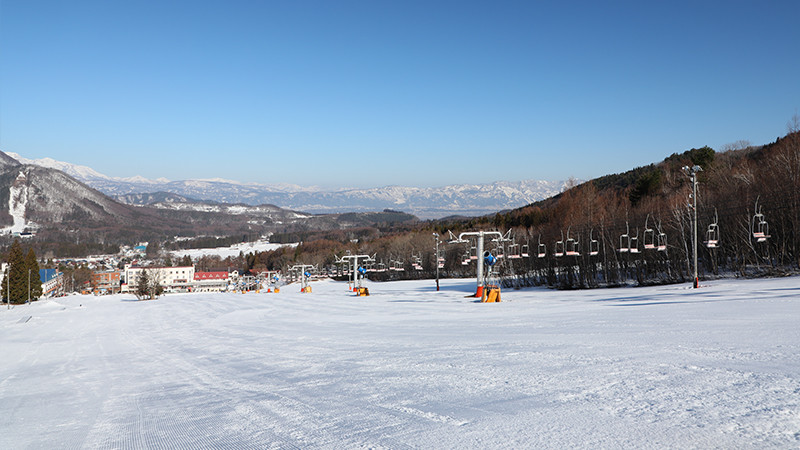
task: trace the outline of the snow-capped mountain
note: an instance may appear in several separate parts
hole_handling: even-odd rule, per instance
[[[142,241],[154,236],[226,236],[263,235],[277,232],[329,230],[371,226],[377,223],[416,221],[416,217],[408,214],[393,212],[315,215],[286,210],[272,205],[227,204],[196,200],[171,193],[135,194],[125,196],[125,203],[115,200],[61,170],[32,164],[22,164],[0,151],[0,235],[38,236],[43,242],[111,244]],[[80,169],[77,173],[92,173]]]
[[[36,165],[12,163],[0,165],[0,234],[17,233],[43,226],[59,226],[65,229],[78,225],[86,229],[103,228],[134,222],[145,224],[160,221],[160,219],[136,210],[130,206],[119,203],[61,171]]]
[[[329,190],[285,184],[240,183],[223,179],[170,181],[166,179],[150,180],[142,177],[122,178],[106,176],[88,167],[76,165],[47,158],[33,160],[8,152],[12,157],[25,164],[33,164],[61,170],[92,187],[121,201],[127,201],[127,194],[152,193],[162,191],[201,200],[224,203],[240,203],[250,205],[270,204],[293,210],[314,213],[330,213],[376,211],[387,209],[402,210],[424,219],[439,218],[453,215],[476,216],[519,207],[556,195],[563,190],[564,182],[531,180],[515,182],[500,181],[489,184],[472,184],[454,185],[432,188],[421,188],[401,186],[387,186],[378,188]]]

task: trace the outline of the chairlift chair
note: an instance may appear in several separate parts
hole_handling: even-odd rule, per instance
[[[558,241],[557,240],[555,244],[554,255],[556,257],[561,257],[564,255],[565,251],[565,244],[563,238],[563,231],[562,234],[562,239]]]
[[[631,236],[630,239],[630,243],[629,252],[632,253],[639,253],[638,242],[638,230],[636,236]]]
[[[420,256],[413,256],[413,260],[412,267],[417,270],[423,270],[421,263],[422,263],[422,257]]]
[[[565,254],[568,256],[580,256],[579,248],[578,243],[574,238],[570,238],[570,228],[568,228],[567,234],[567,238],[564,245]]]
[[[655,230],[649,228],[645,228],[643,238],[644,244],[644,248],[649,250],[656,249],[656,239]]]
[[[595,239],[593,237],[593,230],[590,230],[590,234],[589,251],[590,256],[595,256],[599,254],[599,242]]]
[[[565,245],[566,249],[566,256],[580,256],[579,245],[579,241],[574,240],[576,239],[568,238]]]
[[[764,217],[764,215],[760,213],[755,214],[753,218],[753,236],[757,242],[764,242],[770,237],[768,228],[768,224]]]
[[[621,253],[625,253],[629,252],[631,246],[630,237],[628,233],[627,232],[624,234],[620,235],[620,242],[618,251]]]
[[[644,234],[643,233],[644,249],[656,249],[656,244],[655,239],[656,241],[655,229],[649,228],[648,224],[649,220],[649,213],[646,218]]]
[[[706,234],[706,239],[705,243],[708,248],[714,248],[718,247],[719,239],[719,229],[717,223],[709,224]]]
[[[509,245],[507,258],[512,259],[517,259],[521,258],[520,249],[520,248],[519,244],[513,243]]]
[[[529,244],[526,243],[521,246],[521,257],[526,258],[530,257],[529,256]]]
[[[546,255],[546,245],[542,243],[541,242],[541,236],[540,234],[539,238],[537,250],[537,257],[540,258],[544,258]]]
[[[666,251],[667,249],[667,237],[666,233],[660,232],[657,236],[657,245],[656,247],[657,251]]]
[[[469,256],[471,260],[477,260],[478,258],[477,251],[477,247],[475,246],[471,246],[469,249]]]
[[[718,215],[715,208],[715,219],[708,227],[706,234],[706,239],[705,243],[708,248],[714,248],[718,247],[719,241]]]

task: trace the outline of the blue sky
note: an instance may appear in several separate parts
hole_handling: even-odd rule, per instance
[[[48,157],[90,166],[107,175],[178,179],[219,177],[247,182],[363,187],[395,184],[425,186],[505,180],[591,178],[662,160],[672,153],[706,145],[716,149],[740,139],[763,145],[786,133],[786,124],[800,108],[800,2],[681,2],[259,1],[42,1],[0,0],[0,149],[32,158]]]

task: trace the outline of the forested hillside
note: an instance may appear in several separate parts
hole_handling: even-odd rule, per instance
[[[786,136],[764,146],[751,146],[745,143],[732,144],[719,151],[702,147],[671,155],[661,162],[619,174],[605,176],[574,186],[555,197],[512,211],[470,220],[427,222],[405,230],[386,230],[382,233],[360,234],[357,229],[305,237],[313,240],[297,247],[258,255],[251,261],[256,265],[277,269],[295,261],[323,266],[334,264],[335,254],[356,253],[373,255],[387,267],[393,262],[402,264],[403,271],[372,272],[370,278],[431,278],[435,272],[433,232],[439,233],[446,242],[447,231],[512,230],[513,241],[486,244],[490,251],[520,258],[503,258],[499,270],[506,285],[547,285],[565,288],[677,282],[691,280],[692,211],[690,179],[683,167],[700,166],[697,204],[700,278],[722,275],[751,276],[774,275],[796,270],[800,261],[800,238],[796,232],[800,227],[800,133],[795,119]],[[468,245],[442,243],[443,276],[474,276],[475,264],[462,265]],[[418,270],[413,264],[415,258],[420,264]],[[760,239],[759,231],[768,236]]]

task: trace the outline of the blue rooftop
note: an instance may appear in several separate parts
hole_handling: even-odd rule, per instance
[[[39,271],[40,279],[42,283],[45,283],[57,277],[59,273],[57,269],[40,269]]]

